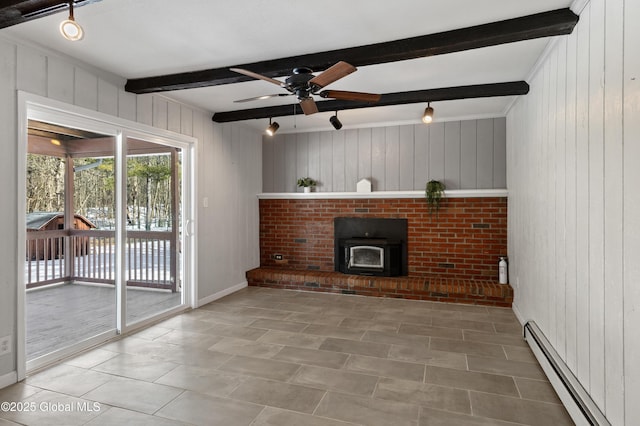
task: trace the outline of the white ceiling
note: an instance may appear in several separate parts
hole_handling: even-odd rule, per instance
[[[407,38],[569,7],[572,0],[443,0],[327,0],[320,2],[297,0],[261,0],[245,1],[223,0],[103,0],[75,9],[75,18],[85,29],[85,39],[74,43],[62,39],[57,30],[59,22],[67,17],[65,12],[2,29],[0,33],[52,49],[124,78],[136,78],[222,67]],[[366,66],[326,88],[332,89],[384,93],[467,85],[525,80],[550,39],[538,39],[444,55],[385,64]],[[213,113],[217,112],[294,103],[296,97],[284,97],[239,104],[232,100],[279,92],[279,88],[262,80],[242,83],[163,93],[168,97]],[[338,115],[346,128],[418,122],[426,103],[341,111]],[[477,117],[503,116],[513,97],[434,102],[436,120],[450,120]],[[326,112],[310,116],[278,117],[282,132],[332,129],[327,119],[333,114]],[[246,120],[247,125],[263,130],[268,120]]]

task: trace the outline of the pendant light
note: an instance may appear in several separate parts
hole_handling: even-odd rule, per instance
[[[342,127],[343,126],[337,116],[337,110],[335,114],[335,115],[330,117],[329,121],[336,130],[340,130]]]
[[[69,1],[69,15],[68,19],[61,22],[59,28],[62,36],[68,40],[73,41],[78,41],[83,38],[84,34],[82,27],[76,22],[74,18],[73,7],[73,1]]]
[[[277,122],[272,122],[272,120],[270,117],[269,121],[269,125],[265,131],[267,135],[272,136],[276,133],[280,126],[279,125]]]
[[[430,106],[430,102],[429,101],[428,106],[425,110],[423,115],[422,118],[423,123],[428,124],[429,124],[433,121],[434,109]]]

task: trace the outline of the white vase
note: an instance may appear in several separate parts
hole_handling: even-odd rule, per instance
[[[304,194],[305,193],[310,193],[311,191],[311,187],[303,187]]]

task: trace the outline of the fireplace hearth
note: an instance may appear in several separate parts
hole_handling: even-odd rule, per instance
[[[334,219],[335,270],[347,274],[381,276],[396,276],[407,275],[407,219],[361,218],[344,218],[340,217]]]

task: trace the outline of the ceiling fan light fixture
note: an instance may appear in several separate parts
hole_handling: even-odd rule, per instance
[[[269,126],[267,127],[265,131],[268,136],[272,136],[276,133],[280,126],[279,125],[277,122],[272,122],[271,117],[269,121]]]
[[[75,21],[73,11],[73,1],[69,1],[69,15],[68,19],[61,22],[59,28],[61,33],[63,37],[70,41],[78,41],[82,39],[84,35],[84,32],[81,26]]]
[[[429,102],[427,107],[424,112],[422,119],[423,123],[428,124],[429,124],[433,121],[434,109],[430,106],[430,102]]]
[[[334,129],[339,130],[341,129],[343,125],[342,124],[338,118],[337,115],[337,110],[335,114],[335,115],[330,117],[329,121],[334,128]]]

